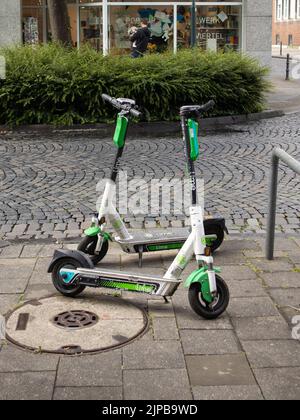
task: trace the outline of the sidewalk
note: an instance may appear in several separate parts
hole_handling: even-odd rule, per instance
[[[273,51],[272,67],[271,72],[271,81],[274,87],[274,91],[267,95],[267,97],[270,110],[281,110],[287,113],[300,112],[300,50],[293,50],[293,51],[284,49],[282,59],[279,55],[279,51]],[[288,51],[293,59],[290,63],[290,80],[286,82],[286,55]],[[294,78],[296,75],[297,79]]]
[[[67,356],[40,353],[43,343],[36,353],[22,350],[8,343],[3,345],[0,354],[0,399],[154,399],[296,399],[300,399],[300,342],[292,338],[292,317],[300,315],[300,236],[277,239],[276,258],[272,263],[264,260],[263,241],[260,237],[239,237],[226,241],[216,256],[216,263],[222,267],[222,275],[227,282],[231,292],[231,300],[227,313],[216,321],[208,321],[198,318],[189,307],[186,290],[180,288],[174,296],[171,303],[165,304],[162,299],[136,294],[124,294],[122,304],[113,292],[109,299],[117,299],[114,311],[118,326],[126,325],[125,320],[119,319],[123,312],[122,305],[129,302],[146,311],[149,323],[147,332],[123,347],[95,355]],[[43,297],[53,295],[58,299],[46,270],[56,244],[18,244],[0,248],[0,313],[4,313],[28,300],[34,300],[25,311],[37,311]],[[136,256],[128,256],[113,246],[101,267],[138,272]],[[163,273],[175,254],[171,252],[145,256],[142,271],[158,275]],[[88,307],[93,301],[94,309],[108,300],[97,290],[89,289],[83,293],[80,299],[71,300],[63,298],[66,305],[73,305],[75,310],[79,304]],[[29,317],[28,324],[19,333],[22,340],[26,341],[30,324],[38,321]],[[192,262],[185,272],[185,277],[196,267]],[[127,335],[126,330],[120,337],[112,336],[116,343]],[[76,344],[72,339],[74,331],[68,331],[69,343]],[[81,332],[85,336],[97,326],[93,326]],[[49,321],[46,337],[51,329]],[[92,340],[99,337],[89,334]],[[69,244],[69,248],[77,247]]]

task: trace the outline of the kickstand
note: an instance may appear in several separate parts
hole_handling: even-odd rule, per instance
[[[163,296],[165,303],[168,303],[166,304],[170,303],[166,296]]]
[[[140,246],[139,249],[139,268],[143,267],[142,266],[143,250],[143,246]]]

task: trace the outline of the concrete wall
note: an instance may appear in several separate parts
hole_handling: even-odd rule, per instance
[[[244,0],[244,39],[243,43],[244,51],[260,60],[263,65],[271,65],[272,43],[272,0]]]
[[[21,0],[0,0],[0,46],[9,45],[22,42],[21,41]]]

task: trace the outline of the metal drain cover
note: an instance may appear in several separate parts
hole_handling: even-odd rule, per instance
[[[146,330],[148,323],[147,315],[143,310],[127,301],[110,295],[88,295],[88,296],[71,300],[62,296],[55,296],[41,299],[37,301],[29,301],[14,311],[7,317],[6,330],[7,340],[21,347],[34,351],[64,354],[77,354],[98,352],[123,345],[140,336]]]
[[[52,319],[53,324],[59,328],[74,329],[81,329],[90,327],[94,325],[98,322],[98,316],[94,313],[89,312],[84,310],[72,310],[70,311],[64,312],[57,315]]]

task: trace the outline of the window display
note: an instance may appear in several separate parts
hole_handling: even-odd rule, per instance
[[[151,7],[125,6],[111,6],[110,9],[109,21],[110,49],[123,50],[128,50],[131,48],[131,44],[129,34],[134,27],[139,27],[142,20],[147,22],[150,33],[150,40],[148,46],[148,51],[153,52],[155,51],[160,52],[166,50],[171,46],[172,49],[173,23],[173,7],[165,7],[161,6]]]
[[[102,8],[98,6],[97,7],[91,6],[93,7],[80,7],[80,40],[81,44],[88,44],[94,48],[98,51],[102,50],[103,41],[102,20]]]
[[[141,20],[146,20],[151,35],[147,49],[148,53],[162,52],[168,50],[175,51],[179,49],[191,47],[191,3],[181,0],[172,2],[149,0],[145,2],[138,0],[129,2],[117,0],[107,0],[107,6],[103,8],[101,1],[93,0],[68,0],[68,7],[70,19],[71,34],[74,48],[87,43],[98,51],[122,54],[128,54],[132,47],[129,35],[130,30],[134,27],[140,27]],[[200,49],[216,51],[240,51],[242,44],[242,1],[223,1],[204,0],[196,3],[196,44]],[[24,42],[30,43],[45,42],[49,39],[47,27],[47,0],[23,0],[23,16]],[[102,27],[105,21],[105,28]]]

